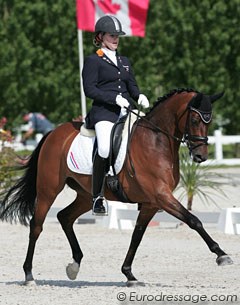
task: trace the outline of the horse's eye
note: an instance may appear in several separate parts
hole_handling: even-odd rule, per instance
[[[192,125],[194,126],[198,126],[199,124],[199,120],[198,119],[193,117],[191,120]]]

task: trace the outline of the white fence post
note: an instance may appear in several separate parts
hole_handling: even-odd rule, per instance
[[[222,131],[219,129],[214,131],[214,135],[208,137],[209,141],[208,140],[209,144],[214,145],[214,159],[212,160],[208,160],[204,162],[204,165],[209,164],[213,164],[213,162],[218,165],[222,164],[227,165],[239,165],[240,163],[240,158],[224,158],[223,150],[223,146],[226,145],[231,144],[240,143],[240,135],[222,135]]]
[[[222,131],[219,129],[214,131],[215,141],[215,158],[217,161],[221,161],[223,159],[223,155],[222,140]]]

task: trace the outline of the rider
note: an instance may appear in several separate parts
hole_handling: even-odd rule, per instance
[[[110,137],[112,128],[114,124],[122,115],[126,114],[126,108],[133,108],[134,104],[133,100],[144,108],[149,108],[149,102],[146,96],[140,93],[129,61],[127,57],[120,56],[117,52],[119,41],[119,36],[125,35],[120,22],[116,17],[109,15],[105,15],[98,20],[95,25],[94,44],[99,48],[96,53],[89,56],[85,59],[82,73],[83,79],[83,85],[86,96],[94,100],[92,106],[85,119],[87,128],[95,129],[98,146],[98,150],[94,157],[93,164],[92,184],[93,206],[93,213],[103,215],[107,212],[103,204],[104,199],[104,190],[105,178],[109,168],[109,164],[108,160],[110,149]]]

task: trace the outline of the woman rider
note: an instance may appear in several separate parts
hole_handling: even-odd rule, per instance
[[[95,129],[97,140],[98,148],[93,161],[92,187],[93,205],[93,214],[98,215],[103,215],[107,213],[103,203],[105,202],[104,191],[105,178],[109,168],[108,160],[110,149],[110,136],[113,125],[118,120],[120,116],[126,114],[126,108],[134,108],[134,104],[133,100],[144,108],[149,107],[149,102],[146,96],[140,93],[139,89],[137,84],[129,61],[127,57],[121,56],[117,53],[119,41],[119,36],[125,35],[120,22],[116,17],[109,15],[105,15],[96,22],[94,44],[99,48],[96,53],[89,56],[85,59],[82,73],[83,79],[83,84],[85,95],[93,100],[92,107],[87,115],[85,120],[87,128]]]

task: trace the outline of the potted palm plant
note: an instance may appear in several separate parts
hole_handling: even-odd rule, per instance
[[[176,190],[179,190],[180,192],[178,196],[180,201],[184,199],[184,197],[187,198],[187,209],[192,211],[193,199],[197,195],[201,200],[202,202],[208,204],[212,203],[219,207],[213,198],[213,191],[217,191],[217,195],[227,197],[222,188],[223,182],[220,181],[225,176],[214,172],[210,166],[204,166],[197,163],[193,162],[185,148],[181,146],[180,153],[180,181]]]

